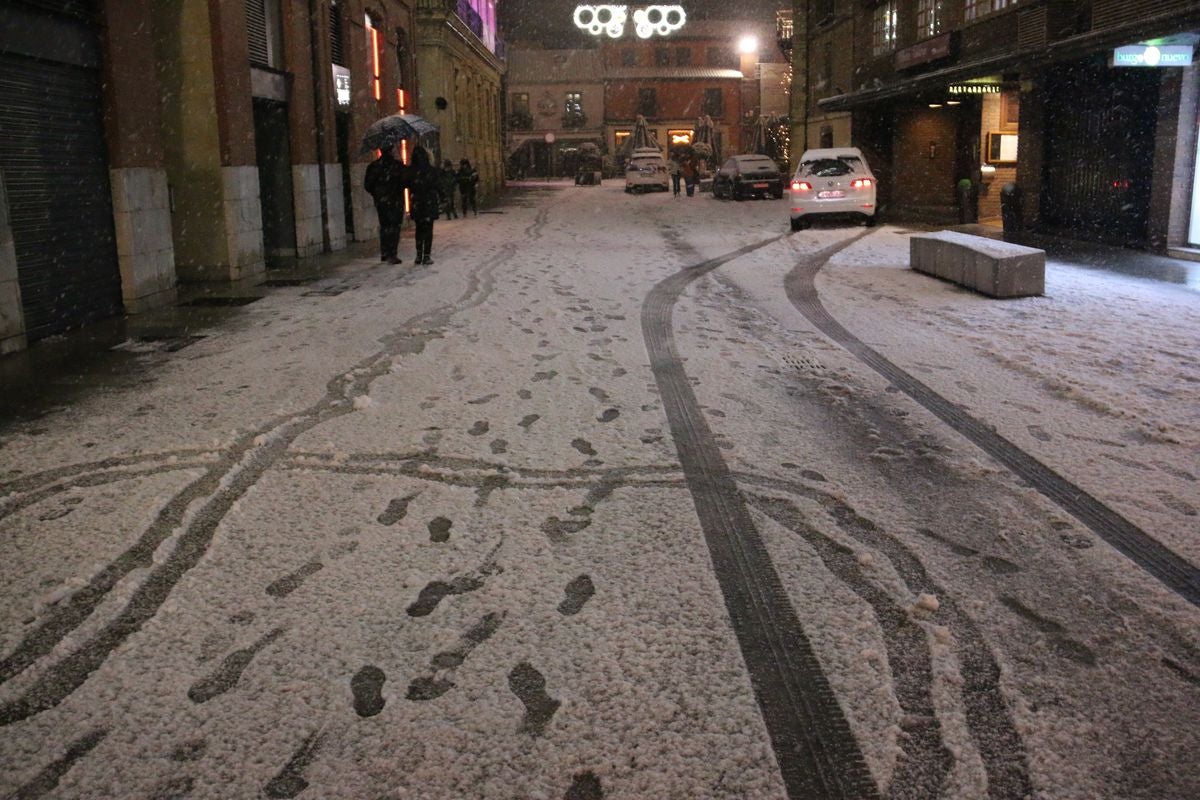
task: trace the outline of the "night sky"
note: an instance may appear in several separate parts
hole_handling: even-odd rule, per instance
[[[563,47],[589,46],[595,42],[594,38],[577,30],[572,21],[575,7],[579,4],[573,0],[500,0],[499,6],[501,22],[505,37],[509,42],[534,41],[546,46]],[[683,6],[690,19],[711,18],[754,20],[774,24],[775,14],[778,9],[791,7],[791,0],[682,0],[678,4]],[[634,9],[654,4],[669,4],[663,0],[620,0],[613,5],[627,5],[631,14]],[[600,5],[602,0],[589,0],[589,4]]]

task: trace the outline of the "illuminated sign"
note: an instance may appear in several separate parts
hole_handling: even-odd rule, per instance
[[[350,70],[345,67],[337,65],[333,65],[333,76],[336,99],[338,106],[349,106],[351,102],[351,79]]]
[[[671,146],[686,145],[690,145],[692,140],[692,130],[669,130],[668,135],[669,141]]]
[[[962,84],[951,84],[948,88],[948,93],[952,95],[963,94],[971,95],[992,94],[999,94],[1002,87],[998,84],[970,83],[964,83]]]
[[[1112,66],[1117,67],[1183,67],[1193,64],[1193,47],[1189,45],[1134,45],[1116,48],[1113,53]]]
[[[574,10],[574,22],[577,27],[595,36],[606,35],[612,38],[618,38],[623,35],[628,17],[628,5],[579,5]],[[633,19],[636,35],[641,38],[648,39],[655,35],[666,36],[682,28],[686,20],[686,14],[681,5],[653,5],[633,11]]]

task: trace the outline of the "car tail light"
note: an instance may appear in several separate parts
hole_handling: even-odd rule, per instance
[[[860,189],[870,188],[873,183],[871,179],[855,179],[851,184],[853,188]]]
[[[795,192],[804,192],[811,191],[812,187],[809,183],[801,181],[793,181],[791,184],[791,190]]]

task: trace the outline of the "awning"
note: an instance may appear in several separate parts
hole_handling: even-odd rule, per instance
[[[1117,27],[1081,34],[1048,44],[952,65],[929,72],[848,93],[818,100],[818,106],[824,111],[844,111],[899,97],[940,89],[952,83],[1020,68],[1040,67],[1057,62],[1076,59],[1130,43],[1178,32],[1200,25],[1200,7],[1186,12],[1172,11],[1148,17]]]

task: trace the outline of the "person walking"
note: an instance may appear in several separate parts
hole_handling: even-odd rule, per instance
[[[439,173],[439,186],[442,211],[448,219],[454,219],[458,216],[455,203],[455,193],[457,182],[457,177],[451,161],[446,158]]]
[[[440,172],[431,162],[428,152],[421,145],[413,149],[412,163],[409,169],[408,185],[410,193],[410,215],[415,225],[416,264],[428,265],[433,263],[430,255],[432,243],[434,221],[438,218],[441,199],[440,183],[442,178]]]
[[[404,213],[404,190],[406,186],[406,169],[395,153],[397,145],[381,149],[379,157],[367,167],[363,187],[373,198],[379,223],[381,261],[391,264],[399,264],[398,249]]]
[[[681,167],[681,171],[686,188],[686,196],[693,197],[698,174],[698,169],[696,161],[696,157],[693,155],[685,158]]]
[[[462,158],[460,162],[457,178],[459,190],[462,197],[462,216],[466,217],[469,205],[474,215],[478,215],[476,200],[476,189],[479,179],[479,174],[473,167],[468,159]]]
[[[668,162],[667,168],[672,182],[673,196],[678,198],[680,194],[681,170],[678,154],[672,154]]]

